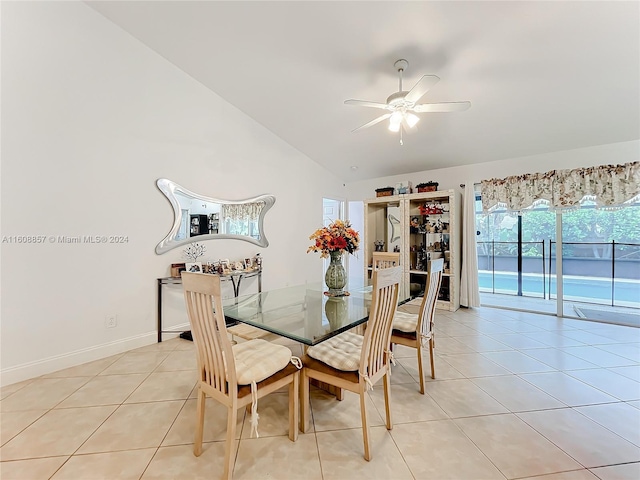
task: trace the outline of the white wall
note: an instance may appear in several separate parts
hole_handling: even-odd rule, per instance
[[[273,288],[320,279],[322,263],[316,255],[307,255],[308,235],[322,223],[322,196],[347,197],[339,180],[81,2],[2,2],[2,236],[44,235],[44,244],[2,244],[1,366],[3,385],[154,342],[156,315],[155,278],[168,275],[171,262],[183,261],[180,248],[158,257],[153,250],[173,225],[172,209],[154,183],[160,177],[168,178],[193,191],[217,198],[242,199],[265,193],[275,194],[276,202],[265,218],[265,232],[270,244],[266,250],[242,241],[218,240],[205,242],[208,251],[203,260],[223,258],[238,259],[261,253],[264,259],[264,288]],[[129,238],[125,244],[51,244],[48,236],[123,235]],[[107,330],[103,324],[107,314],[118,314],[118,327]]]
[[[362,200],[375,197],[375,189],[389,186],[394,187],[397,183],[411,181],[414,186],[421,182],[434,181],[439,183],[438,190],[455,189],[462,191],[460,185],[468,182],[477,183],[484,179],[499,178],[526,173],[545,172],[558,169],[568,169],[607,164],[620,164],[640,160],[640,140],[632,141],[557,152],[457,167],[429,170],[427,164],[424,171],[410,174],[386,177],[347,184],[350,200]]]

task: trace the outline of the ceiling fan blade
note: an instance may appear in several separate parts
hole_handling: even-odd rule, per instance
[[[449,112],[464,111],[470,109],[471,104],[468,100],[463,102],[449,102],[426,104],[415,105],[411,110],[421,113],[424,112]]]
[[[381,103],[359,100],[349,99],[344,102],[345,104],[350,105],[377,108],[383,109],[387,109],[388,105],[385,103]]]
[[[372,126],[391,117],[391,114],[384,114],[365,124],[351,131],[354,133],[358,131]]]
[[[426,75],[421,78],[405,97],[405,101],[412,103],[416,102],[432,87],[441,79],[434,75]]]

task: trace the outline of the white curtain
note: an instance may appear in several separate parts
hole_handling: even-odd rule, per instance
[[[476,307],[480,306],[480,299],[478,275],[477,249],[476,242],[476,231],[475,194],[473,181],[466,181],[463,203],[462,234],[462,263],[460,301],[461,305],[468,307]]]

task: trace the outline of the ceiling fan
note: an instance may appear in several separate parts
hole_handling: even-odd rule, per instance
[[[402,134],[404,130],[410,133],[420,119],[415,113],[436,112],[446,112],[463,111],[469,109],[471,105],[470,101],[416,104],[424,94],[440,80],[436,75],[424,75],[410,91],[404,91],[402,87],[402,76],[408,65],[408,60],[400,59],[393,64],[399,75],[399,91],[390,95],[385,103],[381,103],[352,99],[346,100],[344,104],[382,109],[388,112],[351,131],[356,132],[374,125],[389,118],[389,130],[393,132],[400,132],[400,144],[403,144]]]

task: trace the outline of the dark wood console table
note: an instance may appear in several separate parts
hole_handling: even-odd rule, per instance
[[[167,330],[163,330],[162,303],[162,291],[164,285],[182,284],[182,277],[166,277],[157,279],[157,324],[158,342],[162,342],[162,333],[183,333],[183,331]],[[215,274],[221,277],[221,281],[231,281],[235,298],[239,297],[239,292],[241,283],[244,278],[258,277],[258,293],[262,293],[262,268],[257,270],[245,271],[236,271],[226,274]]]

